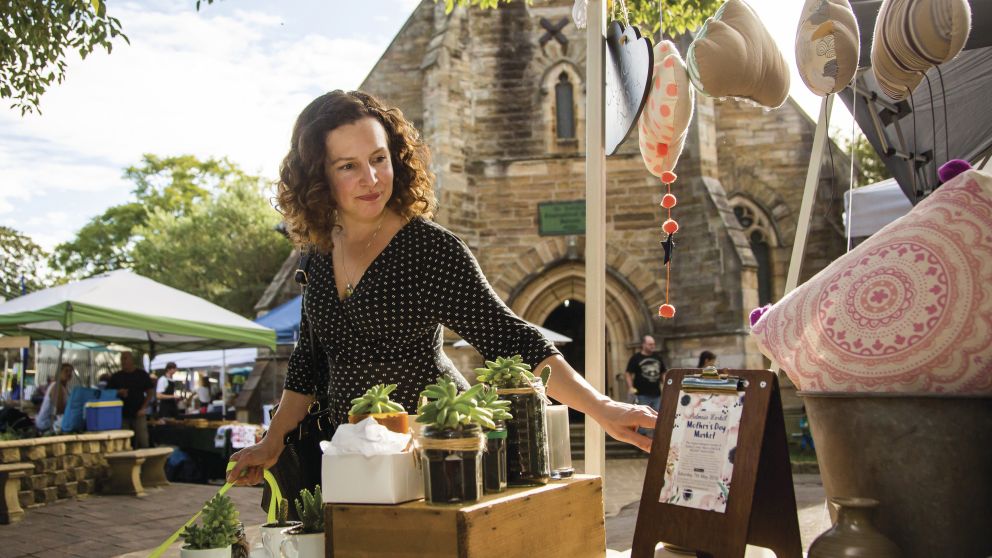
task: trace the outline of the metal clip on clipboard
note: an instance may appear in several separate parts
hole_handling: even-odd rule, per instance
[[[711,366],[703,369],[700,374],[685,375],[682,380],[681,385],[681,389],[686,392],[707,392],[730,393],[739,391],[744,389],[744,383],[740,377],[721,374],[715,367]]]

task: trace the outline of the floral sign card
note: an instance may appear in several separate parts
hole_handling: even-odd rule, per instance
[[[664,503],[724,513],[729,494],[744,398],[743,392],[722,393],[690,391],[680,391],[665,470],[664,481],[659,500]]]

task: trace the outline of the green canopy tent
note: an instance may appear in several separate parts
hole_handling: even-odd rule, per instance
[[[0,335],[27,335],[34,339],[52,339],[115,343],[144,351],[152,355],[162,350],[183,351],[245,347],[275,347],[275,331],[195,296],[161,284],[127,270],[120,270],[25,295],[0,304]]]
[[[35,340],[56,339],[65,341],[114,343],[144,351],[152,357],[160,350],[183,351],[263,346],[274,350],[276,345],[275,331],[195,296],[161,284],[127,270],[119,270],[68,284],[28,294],[0,304],[0,334],[28,336]]]

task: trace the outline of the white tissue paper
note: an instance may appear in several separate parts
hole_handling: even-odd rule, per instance
[[[396,433],[377,423],[374,418],[369,417],[356,424],[343,424],[338,427],[331,441],[322,441],[320,445],[322,452],[327,455],[336,455],[359,454],[366,456],[394,454],[403,452],[409,445],[411,441],[411,435]]]
[[[424,498],[423,475],[417,468],[413,451],[403,451],[409,448],[411,436],[390,431],[370,417],[354,425],[345,424],[338,427],[331,441],[322,441],[320,446],[324,454],[322,458],[322,491],[325,503],[394,504]]]

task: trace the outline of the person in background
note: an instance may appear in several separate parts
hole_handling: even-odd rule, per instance
[[[200,408],[202,413],[206,413],[209,406],[212,401],[212,396],[209,376],[203,373],[200,377],[200,385],[196,391],[196,402]]]
[[[656,352],[656,341],[651,335],[644,335],[640,350],[629,359],[626,371],[626,375],[628,390],[635,394],[636,404],[647,405],[656,411],[660,410],[661,387],[660,383],[663,374],[667,369],[660,354]],[[643,429],[644,434],[648,436],[653,435],[653,430]]]
[[[123,352],[121,356],[121,370],[113,374],[108,383],[108,388],[117,390],[118,397],[123,401],[123,427],[134,431],[133,448],[149,448],[149,437],[147,423],[147,417],[150,405],[155,396],[155,384],[146,371],[136,366],[134,355],[130,352]]]
[[[176,362],[168,362],[162,376],[158,379],[156,387],[156,396],[159,407],[158,416],[164,418],[175,418],[178,413],[177,401],[180,397],[176,393],[175,385],[172,379],[177,369]]]
[[[709,351],[705,350],[700,353],[698,364],[696,368],[705,368],[711,366],[716,366],[717,359],[715,354]]]
[[[64,414],[69,395],[68,384],[72,377],[74,369],[70,363],[63,363],[60,368],[57,381],[49,382],[38,414],[35,420],[35,425],[39,431],[44,432],[51,430],[57,422],[58,418]]]
[[[54,382],[54,378],[49,377],[47,381],[46,385],[42,387],[40,386],[35,389],[30,398],[30,400],[36,407],[40,407],[43,402],[46,393],[49,388]]]

